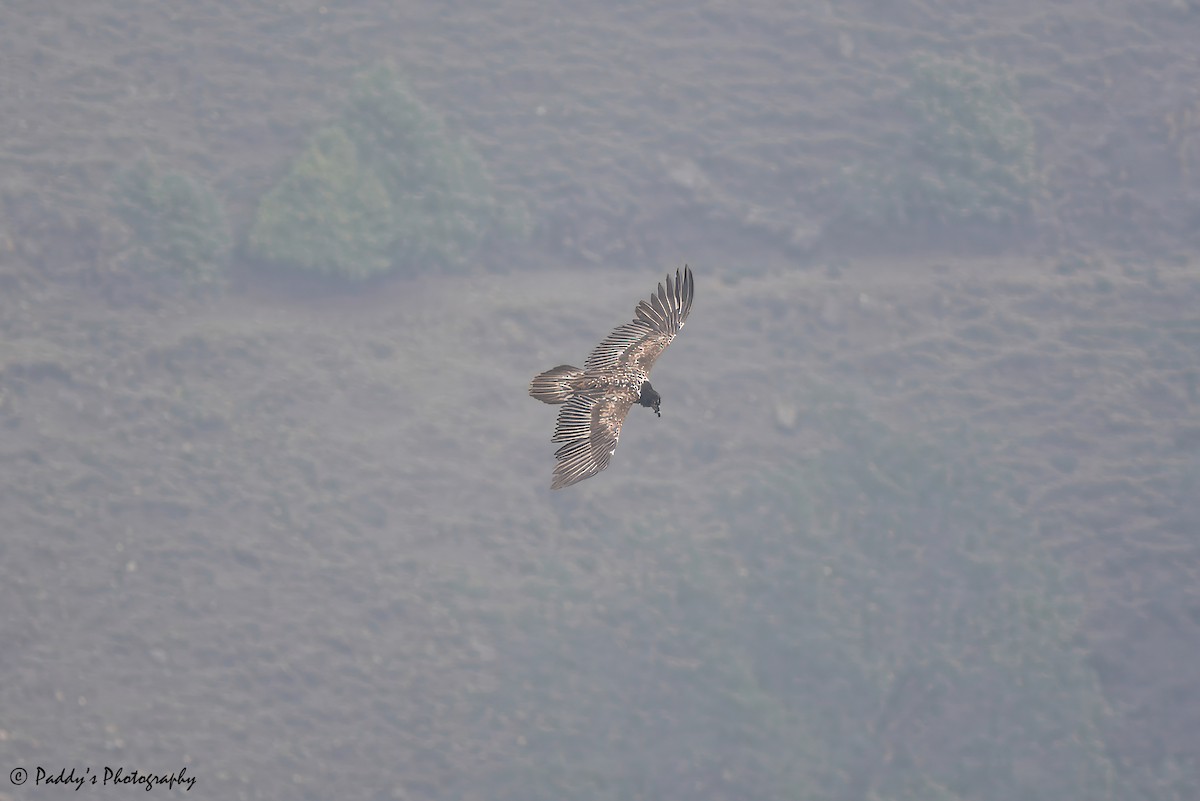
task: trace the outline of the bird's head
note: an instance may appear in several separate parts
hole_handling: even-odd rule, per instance
[[[654,390],[649,381],[645,381],[641,387],[639,399],[639,404],[648,408],[652,408],[657,416],[661,418],[660,408],[661,400],[661,396]]]

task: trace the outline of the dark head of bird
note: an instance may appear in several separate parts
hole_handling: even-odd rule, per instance
[[[645,381],[642,386],[640,391],[639,404],[648,408],[652,408],[657,416],[661,417],[660,409],[661,399],[661,395],[654,390],[649,381]]]

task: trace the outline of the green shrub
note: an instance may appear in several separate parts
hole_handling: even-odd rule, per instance
[[[1019,104],[1016,82],[1004,68],[983,61],[949,59],[923,54],[911,63],[912,83],[900,98],[912,124],[907,132],[891,148],[887,160],[854,168],[847,173],[850,212],[857,220],[878,224],[923,222],[1004,224],[1026,219],[1041,182],[1036,163],[1036,149],[1033,124]]]
[[[211,189],[186,174],[160,171],[149,160],[143,160],[117,173],[111,198],[114,210],[133,232],[133,246],[142,251],[141,263],[152,265],[154,270],[194,283],[205,284],[218,280],[228,263],[231,245],[228,223],[221,205]]]
[[[273,262],[354,278],[363,278],[387,270],[391,264],[388,254],[392,241],[393,214],[388,194],[378,177],[359,157],[357,148],[341,128],[329,128],[317,134],[286,176],[263,200],[249,238],[250,249],[258,256]]]
[[[344,117],[317,135],[280,183],[262,200],[249,241],[251,253],[272,262],[357,280],[392,270],[417,271],[432,268],[462,268],[487,235],[524,236],[527,225],[523,205],[500,200],[482,158],[467,142],[452,135],[442,119],[414,95],[392,68],[384,65],[358,77]]]

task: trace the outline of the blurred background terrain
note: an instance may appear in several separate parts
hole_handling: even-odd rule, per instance
[[[18,1],[0,11],[0,643],[0,767],[188,769],[201,796],[228,799],[1046,799],[1184,801],[1200,797],[1200,208],[1200,7],[1192,0],[1084,2],[545,3],[229,2],[178,4],[98,1],[71,9]],[[549,493],[554,411],[526,397],[528,379],[554,364],[577,362],[668,273],[687,261],[697,273],[695,313],[653,376],[664,400],[662,420],[634,409],[610,470],[562,493]],[[53,797],[33,785],[0,787],[0,799]]]

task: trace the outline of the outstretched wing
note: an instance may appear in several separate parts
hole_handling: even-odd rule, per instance
[[[663,352],[682,328],[691,308],[693,296],[693,277],[690,268],[685,265],[682,271],[677,270],[674,280],[668,276],[664,285],[660,282],[657,292],[647,301],[641,301],[635,309],[635,319],[614,329],[592,352],[585,361],[584,370],[607,370],[619,365],[630,365],[640,368],[648,374],[658,356]]]
[[[551,489],[561,489],[595,475],[607,467],[616,448],[623,422],[636,399],[631,391],[605,394],[582,394],[572,397],[560,411],[552,441],[564,443],[555,454],[557,461],[553,475]]]

